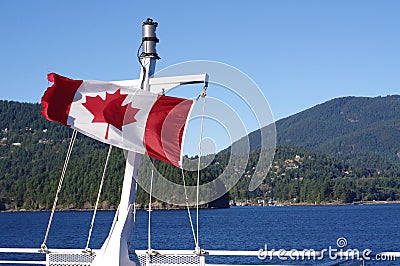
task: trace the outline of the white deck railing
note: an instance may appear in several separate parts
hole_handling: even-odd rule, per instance
[[[95,256],[97,250],[93,250],[93,253],[89,253],[83,250],[79,249],[53,249],[44,251],[40,249],[28,248],[0,248],[0,253],[9,254],[24,254],[45,255],[46,260],[7,260],[0,260],[0,264],[10,264],[33,265],[61,266],[75,265],[90,266]]]
[[[211,256],[249,256],[254,257],[265,256],[269,258],[284,257],[289,259],[294,257],[301,258],[316,258],[320,256],[320,252],[310,250],[306,251],[298,251],[294,252],[290,251],[283,252],[279,251],[251,251],[203,250],[200,255],[196,254],[193,250],[152,250],[150,253],[146,250],[136,250],[129,253],[136,254],[138,258],[140,266],[176,266],[183,265],[192,266],[196,265],[201,266],[230,266],[233,264],[206,264],[206,257]],[[98,250],[94,250],[90,253],[80,249],[54,249],[43,251],[41,249],[29,248],[0,248],[0,253],[9,254],[28,254],[45,255],[46,260],[0,260],[0,264],[29,265],[65,266],[72,265],[90,266]],[[356,266],[365,265],[369,261],[361,260],[357,260],[352,252],[342,252],[336,254],[349,259],[322,263],[315,260],[315,265],[325,266],[340,265],[344,262],[347,262],[346,265]],[[400,252],[382,252],[372,255],[376,256],[396,259],[400,259]],[[354,263],[347,264],[350,260]],[[260,263],[260,265],[266,266],[268,265]]]

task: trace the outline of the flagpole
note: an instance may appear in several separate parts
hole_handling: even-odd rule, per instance
[[[126,266],[131,266],[136,265],[129,259],[129,246],[134,229],[135,217],[135,206],[137,187],[137,181],[139,177],[141,154],[128,151],[127,156],[122,190],[121,195],[120,204],[116,213],[114,219],[109,235],[97,255],[92,265],[99,266],[113,265]],[[149,78],[154,76],[156,60],[160,59],[156,51],[156,45],[159,41],[156,35],[156,28],[159,24],[148,17],[142,24],[142,39],[139,51],[142,47],[142,52],[138,58],[141,65],[140,79],[141,85],[141,89],[150,91]]]

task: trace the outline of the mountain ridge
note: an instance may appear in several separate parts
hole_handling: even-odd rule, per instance
[[[368,97],[358,97],[352,96],[336,98],[320,104],[275,122],[277,141],[277,145],[301,147],[321,152],[327,155],[343,159],[351,160],[353,155],[363,155],[372,153],[392,163],[400,164],[400,141],[395,142],[400,139],[400,95],[388,95],[390,96]],[[249,134],[250,146],[252,150],[260,148],[260,131],[257,130]],[[266,127],[260,129],[265,131]]]

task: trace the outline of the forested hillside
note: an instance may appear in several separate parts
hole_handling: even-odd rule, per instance
[[[266,201],[322,203],[333,202],[349,202],[363,200],[400,200],[400,166],[393,155],[400,140],[394,127],[399,131],[396,116],[389,113],[398,111],[399,96],[379,98],[395,103],[376,104],[373,99],[361,99],[362,106],[353,106],[358,98],[336,99],[327,103],[327,110],[321,105],[304,118],[309,125],[307,129],[315,135],[307,133],[301,117],[311,110],[277,122],[279,142],[287,145],[278,145],[275,158],[271,170],[267,173],[267,164],[260,173],[266,177],[262,185],[253,192],[248,192],[248,184],[258,157],[257,145],[251,138],[253,150],[245,172],[240,181],[230,192],[230,199],[238,201],[261,199]],[[53,202],[64,160],[71,136],[72,130],[58,124],[49,122],[40,116],[40,105],[5,101],[0,101],[0,210],[11,209],[50,209]],[[108,146],[78,134],[59,201],[59,209],[92,208],[95,202]],[[125,158],[121,149],[115,148],[109,165],[101,199],[101,208],[114,209],[118,204],[121,189]],[[201,183],[207,183],[219,176],[231,157],[227,151],[216,155],[210,166],[201,171]],[[164,176],[176,183],[182,183],[181,173],[178,169],[160,162],[156,162],[157,167]],[[323,130],[318,131],[312,128],[314,120],[322,122],[329,118],[328,114],[337,114],[339,109],[339,122],[325,123],[330,135],[326,137]],[[355,147],[349,154],[339,145],[339,152],[325,152],[341,138],[352,142]],[[382,111],[373,118],[364,118],[368,101],[374,102],[373,106],[387,106],[390,110]],[[148,202],[148,195],[140,188],[137,199],[139,205]],[[185,171],[188,185],[194,185],[196,178],[196,172]],[[350,114],[355,110],[364,110],[360,116],[350,116],[358,122],[349,122]],[[387,150],[378,143],[367,141],[374,138],[380,141],[387,139]],[[246,159],[239,156],[235,156],[231,159],[238,164]],[[339,128],[340,123],[347,125],[348,121],[353,130]],[[326,116],[322,119],[317,117],[318,112]],[[313,135],[318,144],[313,144],[311,140]],[[341,154],[352,155],[349,159]],[[335,128],[336,132],[332,133],[330,127]],[[146,173],[146,165],[142,171]],[[168,191],[173,194],[178,192]],[[362,144],[362,148],[357,147]]]
[[[72,133],[71,129],[57,123],[49,122],[40,115],[41,105],[35,104],[1,101],[0,102],[0,209],[48,209],[52,206],[58,183]],[[107,152],[108,146],[78,133],[65,178],[59,201],[59,208],[72,209],[92,208],[96,200]],[[121,149],[114,148],[111,155],[100,203],[102,208],[109,209],[115,209],[119,202],[125,165],[125,157]],[[178,184],[182,183],[181,173],[179,169],[160,162],[155,162],[162,174],[170,180]],[[203,171],[201,177],[201,183],[207,183],[218,175],[216,168],[221,168],[222,164],[217,167],[210,167],[207,173]],[[137,199],[138,204],[142,205],[149,201],[149,197],[143,189],[139,188]],[[196,171],[186,171],[187,185],[194,185]],[[223,202],[218,201],[210,203],[210,207],[228,205],[229,199],[225,196]],[[145,180],[148,176],[147,165],[142,163],[142,173]]]
[[[241,183],[231,191],[231,196],[235,198],[254,198],[258,197],[262,199],[273,200],[280,202],[303,203],[327,203],[331,202],[342,203],[350,203],[356,201],[391,201],[400,199],[400,169],[399,165],[393,164],[380,167],[377,161],[376,168],[364,167],[358,165],[354,165],[346,161],[324,155],[318,152],[312,152],[303,148],[283,146],[278,146],[273,164],[271,169],[268,173],[263,184],[255,191],[251,193],[245,190],[245,186]],[[252,158],[254,161],[256,153],[255,151]],[[244,178],[241,182],[249,181]]]
[[[32,104],[4,101],[0,101],[0,201],[0,208],[29,208],[47,209],[52,204],[72,131],[66,127],[48,121],[41,117],[40,112],[41,108],[39,104]],[[77,183],[72,187],[64,189],[64,193],[73,192],[70,197],[82,197],[82,199],[93,199],[89,196],[93,191],[91,182],[97,182],[97,178],[91,177],[88,170],[79,174],[77,169],[73,170],[74,164],[94,160],[106,149],[105,145],[80,135],[76,142],[69,169],[69,173],[75,173],[82,178],[89,175],[84,184]],[[78,205],[73,207],[82,207],[78,201]],[[68,178],[65,182],[71,182]]]
[[[376,160],[387,160],[400,165],[400,95],[393,95],[391,96],[370,98],[366,97],[347,97],[334,99],[284,119],[277,121],[276,125],[277,129],[277,141],[279,145],[287,145],[308,148],[336,157],[349,160],[354,160],[354,163],[363,163],[356,157],[361,156],[366,160],[365,165],[374,164]]]

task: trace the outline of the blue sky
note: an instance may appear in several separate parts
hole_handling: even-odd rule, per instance
[[[318,0],[312,1],[213,1],[209,0],[195,1],[42,1],[0,1],[0,30],[1,34],[0,51],[1,99],[28,102],[38,102],[47,85],[46,74],[53,71],[73,78],[86,79],[113,80],[138,78],[139,66],[135,57],[141,34],[141,22],[150,17],[160,23],[157,32],[160,42],[157,48],[162,60],[158,61],[157,70],[187,60],[215,60],[234,66],[247,74],[258,84],[268,101],[276,119],[286,117],[333,98],[344,96],[381,96],[400,93],[400,1],[339,0],[331,1]]]

